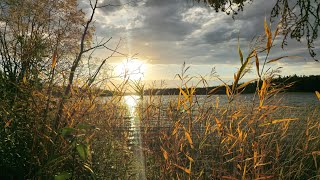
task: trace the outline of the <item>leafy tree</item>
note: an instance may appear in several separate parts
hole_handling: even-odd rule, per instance
[[[84,22],[84,13],[78,10],[77,9],[77,0],[65,1],[56,1],[48,0],[40,1],[28,0],[24,1],[16,0],[5,0],[1,2],[0,20],[1,24],[0,38],[1,42],[1,46],[0,50],[3,75],[10,77],[12,81],[18,82],[24,79],[34,81],[38,79],[39,73],[46,69],[46,67],[52,58],[53,52],[56,49],[59,53],[59,58],[61,59],[66,57],[75,52],[78,47],[78,43],[81,30],[81,26]]]
[[[69,56],[75,53],[78,48],[79,37],[81,34],[81,27],[84,22],[84,13],[78,10],[76,0],[65,1],[39,0],[4,0],[0,2],[0,44],[0,102],[1,126],[0,157],[1,155],[0,167],[5,173],[14,174],[17,176],[32,175],[47,158],[43,153],[47,150],[38,146],[46,144],[41,139],[46,134],[43,128],[46,123],[44,117],[48,115],[45,111],[46,99],[52,101],[49,94],[42,94],[45,86],[49,85],[55,74],[51,67],[51,59],[65,59],[66,63],[61,63],[61,67],[66,66]],[[43,95],[42,97],[35,94]]]
[[[76,126],[85,121],[84,114],[88,117],[93,105],[91,86],[106,61],[117,51],[106,46],[110,39],[100,41],[94,44],[92,40],[94,16],[97,9],[104,6],[97,0],[89,0],[88,17],[78,7],[77,0],[1,0],[0,5],[0,141],[0,176],[4,175],[13,178],[13,176],[24,177],[23,179],[36,179],[36,177],[51,177],[55,175],[59,178],[80,178],[80,175],[91,175],[89,143],[87,136],[76,137],[76,133],[81,132],[91,136],[92,126]],[[111,50],[111,55],[103,59],[97,69],[93,69],[93,73],[81,78],[77,76],[85,58],[88,65],[92,64],[91,57],[96,48]],[[81,81],[86,83],[74,85],[74,81]],[[90,103],[83,101],[90,96]],[[79,90],[77,94],[71,92],[75,89]],[[72,122],[76,117],[77,123]],[[87,58],[86,53],[91,53]],[[86,111],[77,114],[84,109]]]

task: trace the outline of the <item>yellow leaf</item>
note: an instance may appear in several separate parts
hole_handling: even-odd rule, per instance
[[[181,102],[181,94],[179,93],[177,105],[176,110],[179,111],[180,110]]]
[[[266,126],[267,125],[279,123],[290,121],[298,120],[298,118],[284,118],[286,119],[273,120],[269,123],[260,124],[259,126],[261,127],[262,126]]]
[[[236,76],[234,76],[235,78],[232,88],[232,90],[234,90],[240,79],[245,73],[246,72],[245,69],[246,69],[248,64],[249,64],[252,57],[251,55],[252,53],[247,57],[246,61],[241,65],[241,66],[239,70],[240,71],[238,71]]]
[[[210,122],[206,122],[206,126],[205,135],[207,135],[211,126],[210,127]]]
[[[270,63],[275,62],[284,58],[302,58],[299,56],[281,56],[283,57],[279,57],[268,61],[267,64]]]
[[[191,91],[190,94],[193,95],[195,93],[196,89],[195,87],[191,87]]]
[[[163,152],[163,155],[166,161],[168,158],[168,154],[166,150],[164,148],[160,147],[162,152]]]
[[[270,63],[275,62],[281,59],[288,57],[289,56],[281,56],[283,57],[279,57],[268,61],[267,64]]]
[[[273,119],[272,124],[279,123],[283,122],[288,121],[298,120],[300,118],[284,118],[286,119],[274,120]]]
[[[243,55],[241,50],[240,47],[239,36],[238,39],[238,51],[240,58],[241,64],[243,64]]]
[[[257,162],[257,151],[254,151],[254,164],[253,165],[255,166]]]
[[[229,98],[231,94],[230,90],[231,91],[228,85],[224,86],[226,87],[226,94]]]
[[[218,126],[221,131],[222,126],[221,122],[219,121],[220,120],[215,117],[214,118],[215,119],[217,126],[218,124]]]
[[[172,135],[175,135],[177,132],[177,128],[174,128],[173,133],[172,131]]]
[[[260,77],[259,66],[259,59],[257,54],[255,50],[254,49],[254,53],[256,65],[257,72],[259,77]]]
[[[278,25],[277,27],[274,34],[274,38],[277,37],[278,34],[280,29]]]
[[[246,179],[246,172],[247,166],[247,162],[245,162],[244,168],[242,176],[242,179]]]
[[[192,149],[193,147],[193,142],[190,135],[187,131],[185,131],[185,135],[191,147]]]
[[[174,126],[174,131],[173,129],[172,135],[175,135],[178,131],[180,124],[180,120],[176,122]]]
[[[320,93],[317,91],[315,91],[316,95],[320,101]]]
[[[175,166],[184,171],[188,174],[191,174],[191,170],[190,170],[187,168],[180,166],[176,164],[174,164]]]
[[[248,81],[239,86],[237,89],[241,89],[245,87],[249,84],[254,81],[256,81],[256,79],[255,79]]]
[[[11,123],[13,119],[10,119],[10,120],[6,122],[4,128],[8,127]]]
[[[263,80],[263,82],[262,86],[260,90],[260,96],[262,97],[263,96],[266,89],[266,84],[267,84],[265,80]]]
[[[190,162],[194,162],[193,158],[185,154],[188,159]]]
[[[180,93],[185,97],[183,98],[188,99],[188,95],[185,93],[181,87],[179,87],[180,91]],[[188,89],[188,88],[187,87],[187,89]]]
[[[272,42],[272,34],[268,26],[267,21],[265,16],[264,25],[264,27],[267,38],[267,46],[266,44],[267,52],[269,53],[271,48]]]
[[[54,52],[52,60],[52,69],[55,68],[57,60],[57,48]]]
[[[239,179],[229,176],[223,176],[220,178],[224,179],[237,180]]]
[[[189,104],[192,105],[193,101],[193,93],[195,92],[195,88],[193,87],[191,87],[189,94],[190,95],[189,100]]]
[[[27,82],[26,74],[24,74],[23,79],[23,83],[26,84]]]
[[[239,170],[241,170],[242,169],[240,165],[238,164],[236,165]]]
[[[223,86],[217,86],[219,87],[215,87],[215,88],[210,90],[208,93],[209,94],[213,93],[214,92]]]
[[[92,104],[88,110],[88,112],[90,112],[95,108],[95,104]]]
[[[216,109],[220,108],[219,107],[219,97],[217,97],[216,100]]]

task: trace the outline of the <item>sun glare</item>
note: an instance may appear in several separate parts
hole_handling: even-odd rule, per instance
[[[146,69],[146,65],[141,61],[137,60],[128,60],[130,61],[125,61],[115,67],[116,74],[120,76],[121,78],[133,80],[141,80],[144,78],[144,74]]]

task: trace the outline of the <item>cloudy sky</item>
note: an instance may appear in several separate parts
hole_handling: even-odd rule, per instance
[[[147,80],[157,80],[164,79],[169,81],[174,79],[175,74],[179,73],[183,62],[191,66],[188,74],[195,75],[199,74],[202,75],[209,74],[214,66],[219,76],[228,80],[232,78],[234,73],[239,67],[239,56],[237,51],[238,35],[240,38],[240,44],[244,55],[247,55],[249,44],[253,37],[264,33],[263,22],[265,17],[268,18],[275,1],[273,0],[254,0],[253,2],[245,4],[244,11],[240,12],[234,19],[224,13],[218,13],[202,4],[195,4],[190,0],[137,0],[127,4],[128,0],[102,0],[101,4],[110,4],[114,5],[125,4],[121,6],[111,6],[101,9],[97,12],[95,24],[97,37],[113,37],[112,42],[108,45],[112,47],[121,39],[119,52],[120,51],[126,54],[135,55],[135,57],[146,64],[146,71],[144,77]],[[308,54],[306,47],[303,42],[299,43],[294,41],[289,41],[289,45],[283,50],[278,46],[273,49],[271,53],[273,57],[284,55],[296,55],[301,56],[304,58],[288,59],[274,64],[274,68],[279,66],[283,67],[281,74],[285,75],[296,74],[300,75],[305,74],[320,74],[320,64],[313,61]],[[110,59],[109,63],[114,64],[120,63],[124,58],[120,57]],[[316,52],[319,51],[319,40],[316,41]],[[101,51],[98,56],[106,56],[106,53]],[[273,31],[277,24],[272,24]],[[278,41],[278,45],[280,45],[281,36]],[[254,73],[248,75],[254,77]]]

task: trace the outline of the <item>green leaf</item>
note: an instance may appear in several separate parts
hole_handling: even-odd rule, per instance
[[[87,153],[88,155],[87,151],[87,147],[83,144],[77,144],[76,147],[76,149],[81,159],[86,160],[87,158]]]
[[[64,127],[66,128],[62,128],[61,131],[62,136],[64,136],[64,137],[71,134],[71,133],[75,131],[75,129],[74,128]]]
[[[54,176],[54,180],[66,180],[71,178],[72,177],[71,173],[65,172],[63,172],[59,174]]]

